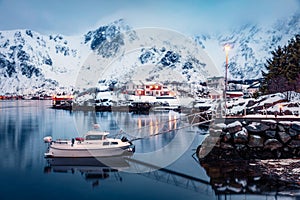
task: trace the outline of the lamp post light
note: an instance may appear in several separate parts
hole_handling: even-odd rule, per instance
[[[227,75],[228,71],[228,53],[230,49],[230,47],[227,43],[224,47],[225,52],[226,56],[225,73],[225,86],[224,91],[225,107],[225,115],[226,117],[227,109],[227,91],[228,79]]]

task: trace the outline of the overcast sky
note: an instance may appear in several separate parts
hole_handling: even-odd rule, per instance
[[[67,35],[73,35],[85,33],[87,31],[120,18],[124,18],[133,28],[148,27],[160,27],[177,30],[186,34],[195,34],[204,32],[221,31],[227,28],[232,28],[245,23],[252,22],[268,25],[278,18],[288,16],[291,14],[299,11],[300,0],[151,0],[147,1],[143,0],[0,0],[0,30],[23,29],[29,29],[46,34],[59,33]]]

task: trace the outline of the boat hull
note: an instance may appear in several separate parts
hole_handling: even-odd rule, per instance
[[[119,156],[122,155],[126,155],[126,153],[130,153],[134,151],[134,146],[133,148],[129,146],[125,146],[121,147],[110,148],[92,149],[86,149],[82,148],[78,149],[74,148],[64,148],[50,147],[48,152],[46,154],[45,152],[45,157],[50,158],[59,158],[57,157],[64,158],[69,158],[71,157],[76,158],[74,157],[81,158],[101,157]]]

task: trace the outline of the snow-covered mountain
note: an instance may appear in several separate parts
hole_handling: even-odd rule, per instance
[[[76,76],[77,69],[80,65],[81,58],[82,58],[85,46],[80,44],[80,37],[68,37],[60,35],[54,35],[46,36],[30,30],[17,30],[15,31],[4,31],[0,32],[0,93],[7,93],[28,94],[43,90],[44,89],[53,90],[57,87],[70,84],[70,77]]]
[[[22,30],[0,31],[0,94],[27,94],[41,92],[53,93],[61,89],[65,90],[79,86],[86,87],[95,87],[99,82],[114,83],[123,83],[131,79],[141,79],[161,81],[177,81],[181,82],[204,81],[210,75],[223,75],[225,63],[225,54],[222,47],[228,43],[233,47],[229,54],[229,77],[241,79],[259,78],[267,58],[271,56],[270,52],[274,50],[280,45],[285,45],[296,34],[300,33],[299,13],[289,18],[279,20],[270,27],[264,27],[248,24],[234,30],[223,33],[215,33],[196,36],[192,41],[205,51],[210,59],[201,56],[192,43],[187,48],[182,45],[185,41],[177,43],[183,38],[175,36],[168,38],[167,31],[160,32],[153,30],[145,32],[133,29],[121,19],[78,36],[48,35],[43,35],[31,30]],[[214,63],[219,73],[209,72],[212,67],[210,62]],[[150,35],[154,37],[145,38]]]
[[[278,46],[282,46],[287,44],[289,40],[297,34],[300,34],[300,14],[298,13],[284,19],[280,19],[270,27],[265,27],[251,24],[247,24],[241,27],[226,33],[205,35],[196,36],[196,40],[208,53],[217,66],[221,68],[224,73],[225,66],[225,56],[224,47],[227,43],[231,46],[231,50],[229,52],[229,67],[228,69],[230,74],[229,78],[236,79],[255,79],[261,77],[261,70],[265,69],[264,65],[265,65],[267,59],[271,58],[271,52],[275,50]]]

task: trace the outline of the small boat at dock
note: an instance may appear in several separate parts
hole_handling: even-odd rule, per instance
[[[48,151],[44,154],[46,158],[64,157],[68,158],[69,157],[82,157],[80,158],[89,157],[99,157],[118,156],[123,155],[127,153],[132,153],[135,151],[135,147],[125,136],[120,139],[116,138],[108,138],[109,133],[95,130],[87,132],[83,137],[72,138],[71,140],[59,139],[53,141],[51,136],[44,137],[44,142],[48,144]]]

